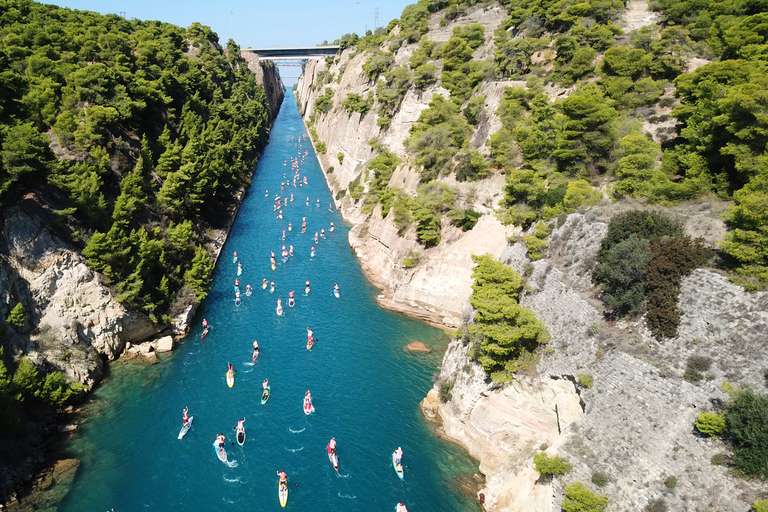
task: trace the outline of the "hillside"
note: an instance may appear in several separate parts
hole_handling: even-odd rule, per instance
[[[307,63],[295,93],[339,209],[354,226],[349,238],[368,277],[381,290],[380,304],[458,331],[447,352],[437,385],[424,404],[425,413],[477,457],[487,480],[482,493],[486,510],[555,511],[583,484],[592,492],[607,495],[607,510],[745,510],[766,492],[764,482],[739,476],[740,458],[730,459],[735,437],[709,437],[694,426],[701,411],[725,416],[749,388],[764,392],[766,349],[758,333],[766,331],[765,302],[766,235],[764,107],[759,85],[765,78],[761,7],[747,3],[621,2],[420,2],[405,9],[401,18],[363,37],[349,33],[340,39],[343,50],[336,58]],[[569,459],[573,469],[559,478],[539,478],[532,457],[540,450]],[[485,254],[503,262],[518,277],[485,277],[473,256]],[[766,477],[766,459],[760,455],[751,475]],[[768,454],[768,439],[762,430],[753,448]],[[496,305],[493,298],[508,293],[510,302]]]
[[[2,323],[0,354],[0,502],[5,502],[46,463],[57,436],[56,413],[83,398],[86,392],[101,380],[105,361],[117,358],[132,345],[147,342],[140,350],[156,362],[155,353],[173,348],[172,335],[185,334],[196,307],[207,292],[213,266],[238,208],[283,97],[283,87],[275,66],[241,57],[239,47],[231,40],[224,49],[209,27],[196,23],[186,29],[168,24],[66,9],[25,0],[10,0],[0,6],[0,288]]]

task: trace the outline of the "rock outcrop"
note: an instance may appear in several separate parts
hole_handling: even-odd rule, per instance
[[[91,386],[100,379],[103,365],[100,355],[112,360],[122,353],[126,343],[145,339],[156,334],[160,329],[145,316],[128,310],[114,299],[97,274],[88,268],[84,259],[73,245],[63,241],[53,229],[50,215],[31,195],[19,205],[6,210],[2,225],[2,255],[0,259],[0,313],[5,319],[17,302],[23,305],[27,317],[25,325],[16,329],[9,344],[15,355],[24,353],[41,368],[53,368],[64,372],[69,378]]]
[[[270,113],[270,125],[277,116],[285,94],[285,87],[281,79],[276,65],[270,61],[260,61],[257,55],[250,51],[241,51],[241,57],[247,62],[249,70],[255,74],[257,82],[263,84]]]

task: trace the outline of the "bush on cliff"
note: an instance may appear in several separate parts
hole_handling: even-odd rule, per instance
[[[725,412],[726,430],[733,452],[733,466],[747,476],[768,480],[768,395],[756,393],[748,387],[731,392],[731,398],[727,403]]]
[[[602,512],[608,507],[608,497],[597,495],[584,486],[581,482],[574,482],[565,488],[566,495],[561,505],[564,512]]]
[[[573,469],[573,465],[565,458],[557,456],[550,456],[545,452],[541,452],[533,456],[534,467],[542,479],[546,480],[569,473]]]
[[[677,305],[682,278],[711,259],[715,253],[700,239],[695,240],[683,235],[683,225],[662,212],[632,210],[617,215],[610,221],[606,235],[602,241],[592,278],[594,283],[603,285],[603,299],[610,315],[629,316],[640,314],[647,308],[647,324],[657,338],[675,336],[679,325],[681,312]]]
[[[315,101],[315,111],[322,113],[328,113],[333,107],[333,102],[334,90],[329,87],[324,90],[323,94],[318,96]]]
[[[422,167],[422,182],[426,183],[435,179],[441,174],[450,172],[454,154],[464,147],[472,133],[472,129],[467,122],[465,117],[460,114],[457,106],[440,95],[435,95],[430,103],[428,108],[421,113],[417,121],[409,128],[410,136],[404,144],[410,151],[416,154],[416,163]]]
[[[698,415],[696,422],[696,429],[703,434],[713,437],[719,437],[725,429],[726,425],[725,417],[719,414],[712,412],[703,412]]]
[[[473,260],[478,264],[473,271],[474,283],[470,303],[477,311],[475,324],[470,327],[470,333],[479,339],[480,350],[477,359],[494,382],[505,382],[513,380],[516,372],[533,364],[535,360],[534,353],[538,347],[548,342],[548,336],[544,324],[537,320],[533,312],[520,306],[517,300],[522,284],[522,278],[510,267],[506,266],[489,256],[480,256],[472,255]]]

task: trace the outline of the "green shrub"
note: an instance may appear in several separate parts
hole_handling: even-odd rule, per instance
[[[610,479],[607,473],[601,471],[597,471],[592,474],[591,479],[592,483],[599,487],[603,487],[609,483]]]
[[[342,106],[347,112],[351,113],[356,112],[365,115],[371,108],[374,101],[373,94],[371,93],[365,98],[357,94],[349,93],[346,98],[342,102]]]
[[[455,208],[448,212],[448,216],[451,220],[452,224],[460,228],[465,232],[473,229],[475,225],[481,216],[481,214],[471,209]]]
[[[467,106],[462,112],[469,123],[474,126],[478,124],[480,117],[484,110],[485,99],[485,95],[475,95],[470,98]]]
[[[452,379],[450,380],[444,381],[439,384],[439,390],[438,392],[440,401],[444,403],[449,402],[452,398],[452,390],[456,380]]]
[[[545,327],[530,310],[521,307],[518,302],[519,291],[522,285],[522,278],[511,268],[503,265],[489,256],[480,256],[472,255],[473,260],[478,264],[473,271],[474,283],[470,303],[477,310],[476,323],[469,328],[472,336],[480,339],[478,361],[494,382],[504,382],[513,380],[515,372],[520,368],[532,365],[535,360],[534,353],[538,347],[548,342],[548,335]]]
[[[325,88],[323,95],[318,96],[315,101],[315,111],[323,114],[329,112],[333,106],[333,102],[334,90],[330,88]]]
[[[385,73],[394,63],[394,58],[393,53],[377,50],[373,52],[362,66],[362,69],[365,75],[371,82],[375,82],[379,75]]]
[[[710,461],[712,465],[727,466],[731,463],[731,459],[727,454],[723,453],[717,453],[712,456]]]
[[[668,512],[668,506],[666,502],[663,498],[658,498],[651,501],[643,508],[643,512]]]
[[[472,132],[471,128],[464,117],[459,114],[456,106],[440,95],[435,95],[427,108],[420,115],[417,121],[409,128],[410,135],[405,144],[410,151],[416,154],[416,163],[422,167],[422,182],[428,182],[449,171],[453,155],[466,144]]]
[[[534,466],[535,468],[542,478],[546,479],[567,474],[573,469],[573,465],[566,459],[558,456],[550,456],[545,452],[541,452],[533,456]]]
[[[674,489],[677,485],[678,481],[676,476],[668,476],[664,481],[664,485],[669,489]]]
[[[608,497],[597,495],[588,489],[580,482],[574,482],[565,488],[566,495],[561,505],[564,512],[602,512],[608,507]]]
[[[18,328],[23,326],[26,320],[26,315],[25,310],[23,304],[19,302],[14,307],[9,314],[7,321],[10,325]]]
[[[768,395],[758,394],[748,388],[743,388],[734,394],[726,406],[726,430],[729,436],[733,452],[733,464],[736,469],[749,476],[768,479],[768,433]]]
[[[364,184],[361,184],[362,172],[350,182],[348,187],[349,193],[352,198],[355,202],[359,201],[361,199],[364,192],[365,188]]]
[[[590,374],[581,373],[577,374],[577,379],[584,387],[588,388],[592,388],[594,384],[594,380],[592,375]]]
[[[488,176],[489,172],[489,165],[485,158],[476,149],[459,156],[456,174],[456,179],[460,182],[481,180]]]
[[[420,258],[421,254],[419,252],[411,250],[408,254],[403,260],[403,265],[407,268],[413,268],[418,265]]]
[[[535,234],[531,235],[525,235],[524,238],[528,252],[528,256],[532,261],[536,261],[545,257],[548,244],[546,239],[552,230],[551,226],[541,221],[536,224]]]
[[[316,143],[316,149],[319,154],[325,154],[327,150],[326,142],[320,141]]]
[[[593,272],[592,278],[595,283],[604,285],[603,300],[610,311],[621,316],[630,316],[638,314],[643,310],[645,297],[645,283],[647,272],[647,268],[651,258],[650,244],[647,240],[638,238],[637,234],[631,234],[628,238],[599,253],[598,262]]]
[[[752,506],[753,511],[756,512],[768,512],[768,500],[764,499],[758,499]]]
[[[340,165],[344,164],[343,163],[344,157],[345,156],[343,152],[338,152],[337,157],[337,159]]]
[[[412,81],[412,77],[406,65],[395,68],[387,72],[384,80],[379,81],[376,88],[376,98],[380,106],[379,117],[386,115],[392,116],[398,109]]]

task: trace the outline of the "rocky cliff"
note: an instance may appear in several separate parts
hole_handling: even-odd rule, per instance
[[[520,230],[502,225],[493,214],[493,208],[503,196],[503,176],[495,176],[481,182],[459,183],[451,175],[440,179],[458,190],[460,204],[483,214],[475,228],[466,233],[444,221],[441,244],[426,250],[417,243],[413,228],[399,236],[390,216],[383,218],[379,207],[370,215],[363,215],[361,202],[355,203],[348,194],[336,200],[344,218],[356,225],[350,234],[350,243],[355,250],[369,279],[383,291],[380,301],[383,306],[409,314],[438,326],[458,327],[464,302],[471,291],[471,254],[490,254],[498,258],[511,237]],[[348,48],[329,66],[325,60],[309,60],[295,90],[304,119],[308,120],[315,114],[314,103],[328,86],[335,91],[333,109],[327,114],[316,115],[313,127],[327,147],[326,153],[318,155],[334,197],[347,189],[352,181],[365,172],[368,164],[375,154],[367,141],[376,139],[400,157],[402,161],[389,183],[415,195],[421,179],[416,165],[412,165],[403,143],[411,127],[436,93],[449,98],[449,92],[435,84],[420,92],[413,88],[408,90],[389,127],[381,131],[376,121],[377,107],[365,114],[348,113],[340,105],[349,92],[365,96],[376,88],[361,71],[367,55]],[[486,28],[486,44],[474,52],[477,58],[486,58],[493,49],[493,33],[506,14],[500,6],[474,8],[454,22],[441,27],[438,16],[431,17],[428,38],[440,42],[449,40],[454,26],[482,22]],[[486,95],[485,115],[476,131],[472,147],[485,148],[490,132],[498,128],[499,122],[495,113],[504,87],[499,82],[483,85],[481,93]],[[404,44],[395,54],[395,65],[406,64],[417,44]],[[401,262],[412,251],[420,253],[420,264],[410,270]],[[327,85],[317,83],[323,77],[332,76],[337,80]],[[345,154],[342,163],[337,160],[338,152]]]
[[[260,61],[257,55],[249,51],[242,51],[241,56],[248,64],[249,70],[255,74],[257,81],[263,85],[265,92],[270,112],[270,119],[272,122],[276,118],[285,95],[285,87],[281,79],[277,66],[272,61]]]
[[[486,476],[486,487],[480,491],[486,510],[540,512],[559,511],[566,485],[577,480],[609,498],[609,511],[641,510],[652,503],[674,510],[746,511],[762,491],[758,483],[734,478],[725,467],[710,464],[713,454],[727,450],[721,441],[696,436],[693,426],[697,415],[725,398],[721,382],[763,388],[763,369],[755,363],[768,357],[768,349],[759,337],[768,330],[765,293],[747,293],[715,272],[700,269],[684,279],[678,306],[684,311],[678,337],[658,343],[641,321],[607,323],[591,281],[591,269],[610,216],[621,210],[645,205],[634,203],[609,204],[561,218],[551,236],[547,257],[532,263],[524,244],[515,242],[520,230],[502,226],[492,212],[503,195],[503,177],[497,175],[476,183],[458,183],[450,176],[439,179],[459,189],[459,203],[484,214],[469,233],[443,223],[441,244],[426,250],[418,244],[412,228],[399,235],[390,216],[382,217],[379,205],[367,215],[347,192],[351,182],[367,175],[367,165],[375,155],[368,141],[375,138],[402,159],[389,183],[414,195],[421,179],[403,144],[410,128],[435,94],[449,95],[438,83],[421,92],[409,88],[389,127],[381,130],[376,122],[376,104],[367,114],[348,113],[340,104],[349,92],[364,97],[376,88],[360,69],[367,56],[349,48],[333,61],[309,61],[295,91],[303,117],[328,149],[318,156],[343,217],[354,225],[349,239],[369,280],[382,289],[381,304],[440,326],[457,326],[472,320],[467,300],[471,292],[471,254],[492,254],[527,277],[527,290],[520,301],[547,325],[552,338],[535,373],[520,376],[513,385],[494,386],[468,354],[468,340],[454,339],[446,352],[438,383],[421,405],[427,417],[439,422],[446,435],[465,446]],[[490,55],[494,31],[505,15],[497,6],[476,6],[443,27],[438,16],[430,17],[428,39],[446,42],[454,26],[480,22],[486,26],[486,44],[475,51],[475,60]],[[667,210],[685,223],[688,233],[716,244],[726,230],[719,216],[725,205],[701,202]],[[525,86],[524,82],[483,82],[479,92],[485,96],[485,109],[472,140],[472,147],[486,153],[489,136],[501,126],[496,112],[504,86]],[[574,465],[573,473],[553,482],[540,482],[531,457],[543,449],[567,457]],[[690,383],[682,379],[687,358],[695,354],[713,359],[713,368],[702,383]],[[630,29],[658,21],[642,1],[630,1],[623,23]],[[314,112],[315,101],[328,87],[334,91],[332,109],[327,113]],[[395,65],[406,63],[417,45],[403,44],[395,53]],[[417,267],[408,269],[401,262],[412,251],[422,253]],[[595,473],[608,475],[608,483],[601,488],[591,483]],[[452,386],[450,400],[441,403],[438,391],[444,385]],[[595,383],[588,388],[579,381],[578,374],[590,375]],[[550,98],[569,93],[565,90],[548,86]]]

